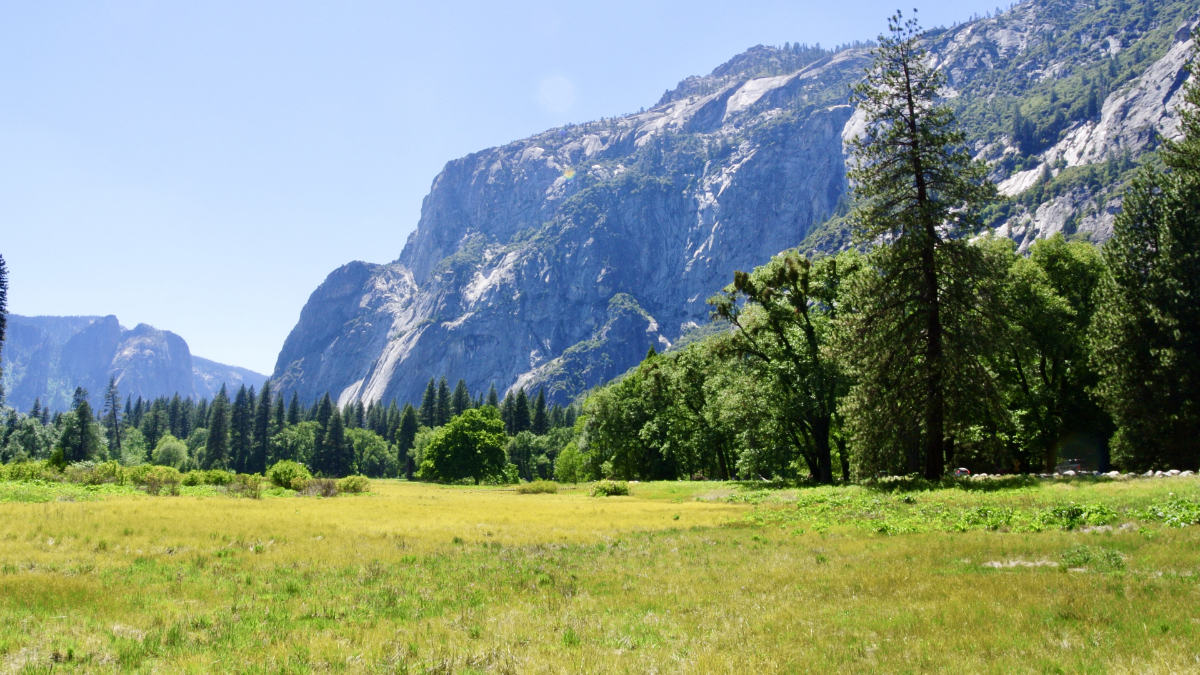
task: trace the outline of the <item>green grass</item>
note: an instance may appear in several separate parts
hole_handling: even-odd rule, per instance
[[[651,672],[1194,672],[1200,669],[1200,626],[1195,619],[1200,592],[1200,528],[1190,525],[1200,481],[1186,478],[1104,483],[1075,481],[991,491],[948,489],[888,493],[859,487],[764,490],[728,483],[633,483],[631,497],[590,498],[588,486],[563,485],[559,494],[526,495],[510,490],[373,481],[372,493],[351,498],[240,499],[218,494],[179,497],[97,493],[92,500],[0,503],[0,672],[466,673]],[[1105,524],[1068,519],[1039,528],[1014,527],[1074,501]],[[1003,524],[953,527],[966,514],[985,510],[1018,513]],[[881,531],[881,522],[906,525]]]

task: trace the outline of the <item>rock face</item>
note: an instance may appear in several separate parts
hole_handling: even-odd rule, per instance
[[[451,161],[434,180],[417,227],[395,262],[383,265],[353,262],[333,272],[311,296],[278,359],[272,379],[279,389],[309,402],[327,391],[342,403],[357,399],[417,403],[429,377],[464,378],[472,391],[545,386],[550,399],[563,402],[637,364],[649,347],[667,348],[693,326],[708,321],[707,299],[730,281],[734,269],[750,269],[787,247],[831,250],[849,242],[834,216],[846,207],[845,143],[862,125],[847,97],[871,57],[865,49],[848,49],[818,57],[759,45],[702,77],[690,77],[647,112],[558,129]],[[972,146],[1009,195],[1035,189],[1046,198],[1007,207],[992,223],[1023,245],[1058,231],[1106,237],[1119,204],[1111,182],[1048,190],[1047,183],[1078,168],[1152,150],[1155,133],[1173,134],[1176,93],[1187,76],[1181,66],[1193,42],[1185,29],[1197,9],[1186,3],[1167,3],[1132,22],[1091,5],[1035,0],[992,18],[931,32],[930,59],[948,75],[948,100],[969,127]],[[1014,105],[1034,109],[1083,77],[1096,89],[1092,73],[1120,68],[1091,111],[1048,114],[1036,148],[1022,148],[1008,126]],[[1141,60],[1113,55],[1133,49]]]
[[[195,397],[211,399],[216,396],[222,385],[226,385],[230,391],[245,386],[261,390],[263,383],[267,380],[267,376],[244,368],[222,364],[193,355],[192,359],[193,375],[192,380]]]
[[[76,386],[87,389],[94,408],[100,405],[110,377],[114,375],[122,396],[149,398],[178,394],[182,396],[209,395],[211,382],[221,379],[235,386],[241,382],[262,384],[266,376],[200,359],[193,359],[186,341],[176,334],[141,323],[131,330],[122,327],[115,316],[95,317],[27,317],[9,314],[7,334],[3,352],[3,373],[6,402],[19,410],[28,411],[36,398],[52,410],[64,410],[70,407]],[[199,379],[206,383],[203,392],[198,392],[195,382]]]

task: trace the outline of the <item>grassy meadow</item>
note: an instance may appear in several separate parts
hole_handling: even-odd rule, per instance
[[[0,673],[98,672],[193,673],[739,673],[816,672],[1155,673],[1200,672],[1200,527],[1192,525],[1200,479],[1172,478],[1099,483],[1087,481],[1017,484],[1003,489],[875,490],[856,486],[765,490],[721,482],[633,484],[631,497],[592,498],[585,485],[551,494],[520,494],[513,490],[374,481],[368,494],[323,499],[276,495],[259,500],[227,496],[209,488],[158,498],[125,490],[0,483]]]

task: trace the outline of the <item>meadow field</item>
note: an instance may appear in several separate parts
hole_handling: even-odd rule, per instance
[[[1083,480],[960,486],[935,490],[840,487],[769,489],[709,482],[637,484],[629,497],[591,498],[587,486],[564,486],[558,494],[521,494],[513,490],[374,481],[368,494],[322,498],[275,494],[262,499],[238,498],[210,488],[185,489],[181,496],[149,496],[129,490],[0,482],[0,672],[279,673],[772,673],[779,672],[1200,673],[1200,479],[1168,478],[1109,482]]]

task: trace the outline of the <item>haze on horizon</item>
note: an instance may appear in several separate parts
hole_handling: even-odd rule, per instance
[[[684,77],[703,74],[753,45],[799,42],[829,46],[878,35],[896,4],[879,0],[827,3],[616,2],[601,10],[575,3],[526,2],[515,8],[463,1],[442,4],[217,2],[196,6],[135,0],[88,4],[24,3],[0,1],[0,176],[0,249],[10,269],[10,312],[29,315],[117,315],[126,327],[145,322],[185,337],[195,355],[268,373],[305,300],[330,271],[351,260],[395,260],[418,220],[422,198],[445,161],[563,124],[625,114],[651,105]],[[925,26],[948,25],[997,8],[993,3],[935,1],[918,7]]]

